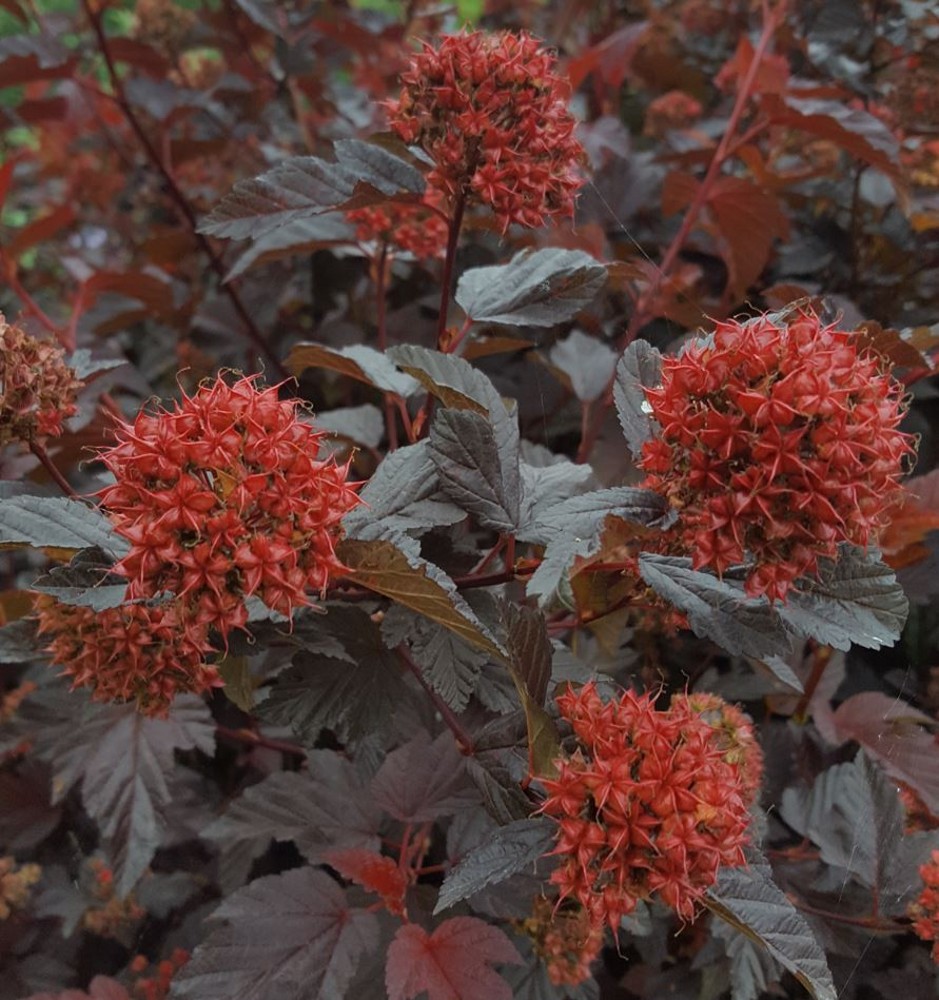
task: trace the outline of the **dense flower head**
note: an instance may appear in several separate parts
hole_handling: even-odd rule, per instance
[[[737,769],[742,794],[748,806],[759,800],[764,767],[763,754],[755,732],[753,721],[739,706],[725,702],[719,695],[706,692],[673,695],[672,706],[680,711],[691,711],[699,716],[712,727],[717,745],[722,752],[725,761]]]
[[[65,361],[63,350],[51,341],[35,339],[17,326],[8,324],[0,313],[0,447],[14,441],[30,442],[38,437],[61,435],[63,421],[76,413],[75,397],[82,384]]]
[[[211,650],[208,638],[208,625],[191,623],[179,602],[160,604],[132,603],[100,611],[87,607],[66,605],[48,595],[39,594],[35,602],[40,634],[51,637],[47,649],[53,660],[72,681],[72,687],[88,687],[95,701],[135,701],[140,713],[153,716],[164,716],[177,693],[201,693],[221,684],[217,669],[204,661]]]
[[[930,860],[919,869],[924,887],[918,898],[910,905],[909,915],[913,921],[913,930],[923,940],[933,942],[932,953],[933,961],[939,964],[939,851],[933,851]]]
[[[39,865],[33,864],[18,865],[15,858],[11,856],[0,856],[0,922],[6,920],[14,910],[23,909],[29,902],[32,888],[41,878],[42,871]]]
[[[152,965],[144,955],[137,954],[130,963],[130,971],[137,976],[133,986],[133,996],[143,1000],[165,1000],[169,995],[174,975],[190,960],[190,952],[180,948],[174,948],[169,958]]]
[[[100,858],[90,858],[80,874],[80,883],[91,904],[82,916],[82,927],[92,933],[102,937],[122,939],[131,928],[146,917],[146,911],[138,902],[133,892],[122,898],[115,893],[113,870]]]
[[[743,864],[749,817],[739,769],[728,761],[712,726],[685,701],[677,701],[666,710],[655,709],[653,696],[626,691],[619,699],[604,703],[592,682],[575,691],[569,688],[556,699],[561,715],[570,722],[579,747],[571,756],[558,761],[558,777],[543,781],[548,794],[541,810],[558,820],[556,855],[564,859],[550,878],[560,889],[560,900],[575,899],[586,909],[594,926],[615,928],[640,900],[659,899],[689,921],[708,887],[715,882],[720,866]]]
[[[665,495],[680,514],[679,533],[696,569],[710,567],[720,574],[734,564],[749,563],[746,592],[783,600],[797,578],[817,571],[819,559],[836,557],[839,543],[867,546],[885,529],[904,464],[913,452],[911,437],[897,429],[904,412],[899,384],[881,370],[876,356],[860,354],[853,334],[822,323],[814,313],[802,310],[785,322],[768,315],[743,323],[732,321],[718,323],[712,336],[663,361],[661,384],[645,393],[661,433],[644,445],[640,465],[649,475],[644,485]]]
[[[220,376],[168,411],[140,413],[132,423],[118,424],[118,443],[101,456],[117,482],[100,493],[116,531],[130,543],[130,551],[114,568],[129,579],[128,597],[154,597],[167,590],[184,602],[190,621],[215,627],[224,636],[247,621],[246,599],[256,594],[269,608],[291,617],[294,608],[311,604],[307,591],[322,591],[342,567],[335,553],[343,516],[359,501],[347,479],[348,466],[317,457],[323,434],[298,417],[298,400],[279,400],[276,386],[260,390],[253,375],[229,384]]]
[[[685,128],[700,118],[703,112],[703,108],[700,102],[689,94],[679,90],[672,90],[654,99],[647,109],[644,126],[644,134],[655,137],[664,137],[670,130]]]
[[[387,104],[391,127],[404,141],[421,146],[435,162],[428,181],[453,201],[467,195],[491,207],[505,229],[512,223],[540,227],[548,217],[573,215],[574,195],[583,182],[574,170],[584,151],[574,135],[575,120],[566,108],[567,84],[555,73],[556,57],[526,33],[476,31],[443,37],[438,49],[426,43],[402,77],[403,89],[400,98]]]
[[[427,260],[442,256],[446,250],[448,235],[448,226],[441,216],[422,203],[387,202],[382,204],[348,211],[345,216],[356,227],[356,238],[361,244],[384,246],[390,251],[410,253],[419,260]]]
[[[556,985],[576,985],[590,978],[592,963],[599,953],[603,943],[603,927],[594,925],[587,912],[579,903],[568,901],[559,906],[555,902],[544,897],[539,897],[534,900],[532,916],[521,923],[521,928],[532,940],[535,952],[544,960],[550,981]]]

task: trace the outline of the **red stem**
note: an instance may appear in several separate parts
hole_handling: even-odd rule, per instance
[[[36,441],[31,441],[29,446],[32,453],[40,462],[65,495],[71,498],[79,499],[79,495],[73,488],[65,477],[53,462],[43,446]]]
[[[710,196],[713,185],[735,142],[734,136],[750,97],[764,55],[779,25],[779,9],[771,10],[764,8],[765,16],[762,32],[746,74],[738,90],[736,100],[726,127],[706,173],[683,219],[679,229],[668,248],[652,283],[640,299],[628,326],[624,347],[634,339],[638,331],[646,321],[648,304],[656,295],[675,263],[700,213]]]
[[[306,758],[306,751],[300,746],[287,742],[265,737],[248,729],[233,729],[222,726],[216,726],[216,734],[221,737],[242,744],[274,750],[285,754],[302,758]]]
[[[466,203],[466,194],[462,190],[457,198],[452,217],[449,222],[448,241],[442,279],[441,295],[437,329],[437,344],[438,350],[446,352],[448,347],[445,342],[447,322],[452,281],[458,242]]]
[[[742,144],[758,135],[769,123],[757,122],[740,137],[734,136],[749,99],[764,55],[781,21],[783,6],[782,2],[774,9],[763,3],[764,23],[750,66],[741,84],[727,125],[712,159],[680,226],[669,246],[651,284],[639,297],[627,328],[620,342],[620,351],[628,346],[649,319],[649,306],[667,278],[711,193],[711,189],[724,163]],[[596,402],[589,428],[582,436],[577,461],[587,461],[602,427],[606,413],[613,402],[612,377],[604,395]]]
[[[401,645],[397,649],[399,656],[404,664],[416,678],[431,700],[444,721],[455,737],[462,754],[472,756],[475,752],[475,746],[473,741],[453,711],[434,689],[428,685],[419,666],[418,666],[405,646]]]
[[[387,348],[386,310],[386,275],[388,259],[388,244],[383,242],[379,256],[373,263],[374,275],[373,280],[376,296],[377,347],[383,353]],[[397,422],[392,394],[386,393],[384,397],[384,412],[389,451],[395,451],[398,446]]]
[[[120,76],[119,77],[99,15],[92,9],[91,0],[82,0],[82,5],[93,29],[114,93],[116,102],[144,150],[153,167],[158,171],[167,187],[167,191],[190,229],[193,239],[206,256],[212,269],[217,275],[221,291],[227,295],[250,340],[259,354],[266,358],[281,377],[288,378],[289,374],[260,331],[241,300],[233,285],[225,282],[226,268],[211,246],[207,238],[198,231],[198,221],[192,208],[145,131],[127,99]]]

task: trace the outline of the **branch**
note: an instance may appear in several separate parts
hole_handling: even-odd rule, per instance
[[[414,660],[407,648],[402,644],[397,647],[397,651],[402,661],[428,695],[439,713],[456,738],[461,753],[467,756],[472,756],[475,752],[474,741],[466,731],[454,712],[435,690],[428,685],[420,668]]]
[[[288,378],[289,374],[260,331],[241,300],[233,285],[224,281],[226,270],[224,265],[205,236],[198,231],[198,221],[192,208],[165,164],[160,154],[146,133],[128,100],[115,64],[99,15],[92,9],[92,0],[82,0],[82,5],[94,31],[101,54],[104,60],[116,101],[128,123],[139,141],[152,165],[160,174],[172,199],[191,232],[193,239],[206,256],[219,281],[219,287],[229,298],[252,343],[259,353],[266,358],[281,377]]]

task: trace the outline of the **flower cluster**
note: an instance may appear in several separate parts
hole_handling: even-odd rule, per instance
[[[592,963],[599,953],[603,943],[603,927],[594,925],[584,907],[570,901],[560,905],[544,897],[538,897],[534,902],[532,916],[521,923],[521,929],[532,939],[535,952],[544,960],[550,981],[556,985],[577,985],[590,977]]]
[[[255,377],[245,377],[230,385],[220,377],[166,412],[140,413],[133,422],[118,425],[118,443],[101,456],[117,482],[100,493],[117,532],[130,543],[130,551],[114,568],[129,579],[128,597],[154,597],[167,590],[178,596],[193,627],[210,624],[224,636],[247,623],[246,599],[256,594],[269,608],[291,617],[294,608],[311,604],[307,591],[322,591],[342,567],[334,553],[343,517],[359,500],[347,480],[348,467],[317,457],[323,434],[299,418],[297,400],[279,400],[276,387],[259,390]]]
[[[190,953],[184,949],[175,948],[169,959],[164,959],[151,968],[150,963],[144,955],[135,955],[129,966],[131,972],[138,976],[133,987],[133,994],[141,1000],[165,1000],[169,995],[173,977],[190,959]],[[149,971],[147,976],[141,974]]]
[[[200,693],[220,685],[221,681],[215,668],[204,662],[209,650],[208,625],[190,622],[177,602],[153,605],[134,603],[100,611],[85,607],[62,604],[50,596],[39,594],[35,601],[40,633],[52,637],[47,650],[66,676],[72,677],[73,687],[89,687],[94,699],[100,701],[136,701],[140,713],[153,716],[165,716],[176,693]]]
[[[35,864],[18,865],[12,856],[0,857],[0,921],[6,920],[14,910],[22,909],[29,901],[32,886],[38,882],[42,873],[40,866]]]
[[[113,872],[101,858],[92,858],[87,863],[81,875],[81,880],[91,898],[91,905],[82,916],[82,927],[95,935],[121,940],[128,934],[129,930],[146,916],[146,911],[137,901],[132,893],[122,899],[116,895],[113,882]]]
[[[82,384],[65,361],[63,350],[51,342],[33,338],[17,326],[8,324],[0,313],[0,447],[14,441],[29,442],[38,437],[61,435],[63,421],[76,413],[75,397]]]
[[[574,136],[575,121],[566,108],[567,86],[555,72],[556,57],[527,34],[478,32],[444,36],[438,49],[425,44],[402,77],[403,89],[400,98],[387,104],[391,127],[406,142],[419,144],[435,162],[428,181],[454,203],[468,196],[490,206],[506,230],[511,223],[540,227],[548,217],[573,215],[574,194],[582,184],[574,169],[584,150]]]
[[[393,251],[409,253],[419,260],[427,260],[442,256],[446,250],[448,235],[447,223],[438,214],[419,203],[386,202],[380,205],[351,210],[346,213],[346,218],[356,226],[356,239],[363,244],[375,244],[386,247]]]
[[[739,769],[729,761],[714,728],[684,700],[676,700],[668,710],[657,710],[651,696],[625,691],[619,700],[603,703],[592,681],[576,692],[569,688],[557,700],[561,715],[571,723],[579,747],[571,757],[558,761],[558,778],[544,781],[548,796],[540,809],[559,820],[555,853],[564,859],[550,878],[560,889],[560,900],[574,899],[586,909],[593,927],[617,927],[623,917],[634,909],[637,901],[657,897],[689,921],[707,888],[715,882],[720,866],[743,864],[749,817]]]
[[[725,761],[737,769],[741,792],[748,807],[759,800],[764,767],[763,754],[755,732],[753,720],[736,705],[730,704],[714,693],[700,692],[672,696],[672,706],[682,712],[689,711],[697,715],[710,725],[714,731],[716,743],[723,755]]]
[[[719,322],[712,336],[689,346],[680,356],[663,360],[661,386],[645,390],[653,414],[662,432],[644,445],[640,465],[649,474],[644,485],[663,494],[680,513],[680,535],[696,569],[711,567],[720,575],[731,565],[748,562],[747,593],[782,600],[798,577],[817,571],[819,559],[836,557],[840,542],[863,546],[875,540],[886,525],[905,460],[913,453],[911,438],[897,429],[903,414],[900,385],[881,371],[876,357],[861,355],[851,334],[822,323],[814,313],[803,311],[784,323],[768,315],[745,323]]]
[[[919,869],[924,885],[923,891],[909,909],[909,915],[913,921],[913,930],[923,940],[933,942],[932,953],[933,961],[939,964],[939,851],[933,851],[930,860]]]
[[[671,130],[685,128],[700,118],[703,112],[703,108],[700,102],[690,95],[680,90],[672,90],[654,99],[647,109],[644,126],[644,134],[653,137],[661,138]]]

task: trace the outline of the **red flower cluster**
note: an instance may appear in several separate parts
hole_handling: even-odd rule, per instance
[[[675,694],[672,699],[672,706],[682,712],[688,711],[697,715],[710,725],[714,731],[716,744],[720,749],[726,762],[736,768],[744,801],[749,806],[759,800],[764,766],[763,754],[756,735],[752,719],[737,706],[726,702],[717,695],[710,693]]]
[[[565,859],[550,878],[559,888],[561,901],[572,898],[585,907],[593,927],[616,927],[638,902],[656,896],[689,921],[706,889],[716,881],[719,866],[743,864],[749,817],[739,769],[728,761],[713,727],[681,699],[664,712],[656,709],[651,696],[625,691],[619,700],[604,704],[592,682],[575,692],[570,688],[556,700],[562,716],[572,724],[579,747],[572,757],[558,761],[558,778],[543,781],[549,795],[540,810],[559,819],[557,846],[553,853]]]
[[[346,213],[347,219],[356,226],[356,238],[360,243],[384,246],[391,250],[409,253],[419,260],[431,259],[442,256],[446,250],[448,235],[448,226],[440,216],[420,203],[407,203],[387,202],[380,205],[351,210]]]
[[[14,910],[22,909],[29,903],[32,887],[41,879],[42,869],[38,864],[28,864],[18,865],[14,856],[0,856],[0,922],[7,920]]]
[[[697,568],[711,567],[719,574],[733,564],[752,562],[746,582],[747,593],[782,600],[798,577],[816,571],[819,558],[836,558],[839,542],[862,546],[876,540],[886,524],[905,460],[913,453],[912,438],[896,429],[903,415],[900,386],[880,369],[876,357],[860,355],[852,334],[822,324],[817,316],[804,310],[785,323],[766,315],[746,323],[720,322],[711,338],[690,345],[680,356],[663,360],[661,387],[645,390],[653,415],[661,426],[661,434],[644,445],[640,466],[650,474],[643,485],[663,494],[681,513],[679,533]]]
[[[39,621],[39,633],[52,636],[47,650],[55,663],[63,667],[63,674],[72,678],[73,688],[81,686],[90,688],[94,701],[136,701],[140,713],[152,716],[165,716],[176,693],[200,693],[222,684],[216,669],[203,661],[210,650],[207,624],[193,624],[177,602],[151,606],[143,603],[96,611],[91,608],[62,604],[47,595],[38,595],[35,605]]]
[[[156,966],[151,968],[148,959],[143,955],[136,955],[129,965],[130,971],[138,976],[133,987],[133,995],[141,1000],[165,1000],[169,995],[173,977],[190,959],[190,952],[176,947],[168,959],[161,960]],[[146,976],[140,975],[149,970],[150,974]]]
[[[549,978],[556,985],[577,985],[590,977],[592,963],[599,953],[603,943],[603,927],[593,925],[587,912],[581,905],[569,901],[559,906],[544,896],[534,900],[533,915],[522,923],[521,929],[532,939],[535,951],[545,962]]]
[[[0,313],[0,448],[12,441],[29,442],[37,437],[61,435],[63,421],[76,413],[75,397],[82,384],[64,360],[64,351],[51,342],[37,340],[15,325],[9,325]]]
[[[913,921],[913,930],[923,940],[933,942],[932,953],[933,961],[939,964],[939,851],[932,851],[931,860],[919,868],[924,885],[923,891],[909,909],[909,915]]]
[[[672,90],[654,99],[647,109],[644,126],[644,134],[653,137],[661,137],[671,130],[685,128],[701,117],[703,110],[701,103],[689,94],[679,90]]]
[[[404,86],[400,99],[387,103],[391,126],[404,141],[420,145],[434,161],[429,183],[445,193],[452,202],[470,196],[491,207],[506,229],[512,222],[538,228],[548,217],[573,215],[574,195],[583,182],[575,173],[575,165],[584,153],[574,134],[575,120],[566,109],[567,85],[555,72],[556,57],[527,34],[476,32],[445,36],[437,50],[426,44],[402,77]]]
[[[191,626],[212,625],[224,636],[247,622],[246,598],[256,594],[269,607],[290,617],[294,608],[311,604],[307,590],[324,590],[330,578],[342,569],[333,549],[341,534],[341,518],[359,501],[347,479],[348,467],[317,457],[322,434],[298,417],[298,401],[278,399],[277,388],[258,389],[255,377],[242,378],[230,386],[220,376],[168,411],[138,415],[134,422],[118,425],[118,443],[101,456],[117,482],[100,493],[117,532],[130,542],[130,552],[114,568],[129,579],[128,597],[152,597],[169,590],[183,602]]]

